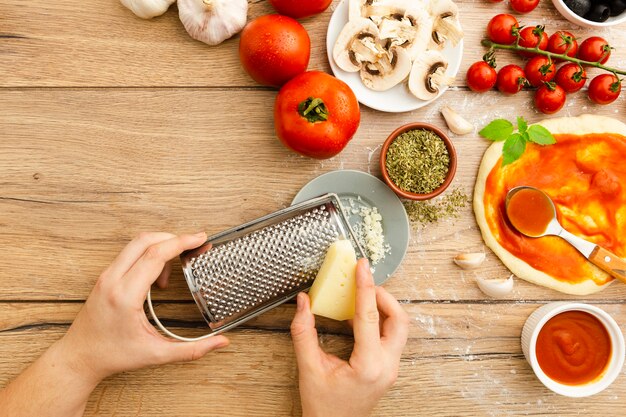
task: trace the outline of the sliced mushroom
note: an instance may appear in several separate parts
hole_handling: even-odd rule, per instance
[[[364,62],[377,62],[386,52],[378,42],[379,37],[379,33],[378,29],[374,23],[368,19],[362,18],[349,21],[343,28],[333,49],[333,57],[337,65],[343,70],[349,72],[357,72],[362,68]]]
[[[433,21],[430,15],[423,9],[409,9],[405,14],[406,18],[411,22],[416,31],[414,38],[412,40],[405,48],[413,61],[422,53],[426,51],[431,37],[432,31]]]
[[[348,6],[349,10],[349,15],[348,17],[349,21],[356,20],[363,17],[362,12],[363,8],[367,6],[368,4],[372,4],[374,0],[349,0]]]
[[[364,65],[360,72],[361,79],[366,87],[376,91],[385,91],[400,83],[407,78],[411,70],[411,61],[408,53],[403,48],[396,46],[392,46],[387,54],[375,63],[368,63]]]
[[[448,41],[454,46],[458,44],[464,35],[458,19],[458,6],[450,0],[436,0],[430,2],[431,6],[430,13],[433,19],[432,36],[431,47],[442,49]]]
[[[455,77],[450,77],[445,74],[448,64],[446,60],[439,51],[429,50],[420,55],[414,62],[410,74],[408,86],[410,91],[418,98],[424,100],[430,100],[436,97],[444,86],[450,86],[453,82]]]

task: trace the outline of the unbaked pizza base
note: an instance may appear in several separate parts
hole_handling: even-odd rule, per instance
[[[503,142],[494,142],[486,151],[482,159],[477,178],[474,192],[473,205],[475,216],[485,243],[501,260],[504,264],[514,275],[527,281],[565,293],[577,295],[585,295],[600,291],[609,285],[612,281],[602,285],[597,285],[593,280],[588,280],[578,283],[571,283],[560,281],[541,271],[534,268],[505,249],[496,239],[489,228],[485,214],[484,197],[487,179],[491,171],[499,161],[502,154]],[[626,124],[610,117],[591,115],[580,115],[582,116],[549,119],[538,123],[546,128],[553,134],[572,134],[581,135],[597,133],[613,133],[626,136]]]

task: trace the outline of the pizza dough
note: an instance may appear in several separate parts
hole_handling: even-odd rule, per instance
[[[486,151],[481,162],[475,187],[473,205],[475,216],[485,242],[511,271],[518,277],[533,283],[551,288],[569,294],[584,295],[600,291],[612,282],[612,278],[602,271],[589,263],[585,261],[585,267],[580,269],[580,274],[574,282],[560,279],[534,267],[510,251],[501,244],[491,228],[487,217],[501,215],[485,205],[485,197],[489,177],[496,164],[500,164],[503,142],[495,142]],[[601,133],[607,134],[611,133],[626,136],[626,125],[618,120],[607,117],[591,115],[551,119],[539,123],[555,135],[561,134],[578,135],[596,134]],[[550,166],[544,166],[540,168],[544,170],[549,178]],[[571,254],[573,260],[577,256],[574,250]],[[546,237],[541,239],[561,239],[556,237]],[[562,242],[557,244],[563,246]]]

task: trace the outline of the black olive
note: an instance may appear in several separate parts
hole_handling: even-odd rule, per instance
[[[565,5],[576,14],[580,16],[586,15],[590,10],[592,6],[591,0],[564,0]]]
[[[584,17],[586,19],[591,21],[600,22],[604,22],[609,18],[610,14],[610,10],[608,6],[601,4],[594,4],[591,9]]]
[[[611,0],[609,4],[610,10],[610,16],[617,16],[619,15],[626,10],[626,1],[624,0]]]

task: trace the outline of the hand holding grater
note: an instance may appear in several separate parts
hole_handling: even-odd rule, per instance
[[[327,194],[281,210],[210,237],[202,246],[181,254],[182,267],[187,284],[195,301],[211,330],[209,334],[195,338],[187,338],[174,334],[163,325],[154,312],[150,290],[147,296],[149,310],[157,326],[169,336],[184,341],[193,341],[216,335],[241,324],[248,320],[285,302],[304,290],[310,288],[324,259],[329,246],[339,238],[351,239],[358,257],[366,257],[358,243],[343,211],[338,196],[334,194]]]

